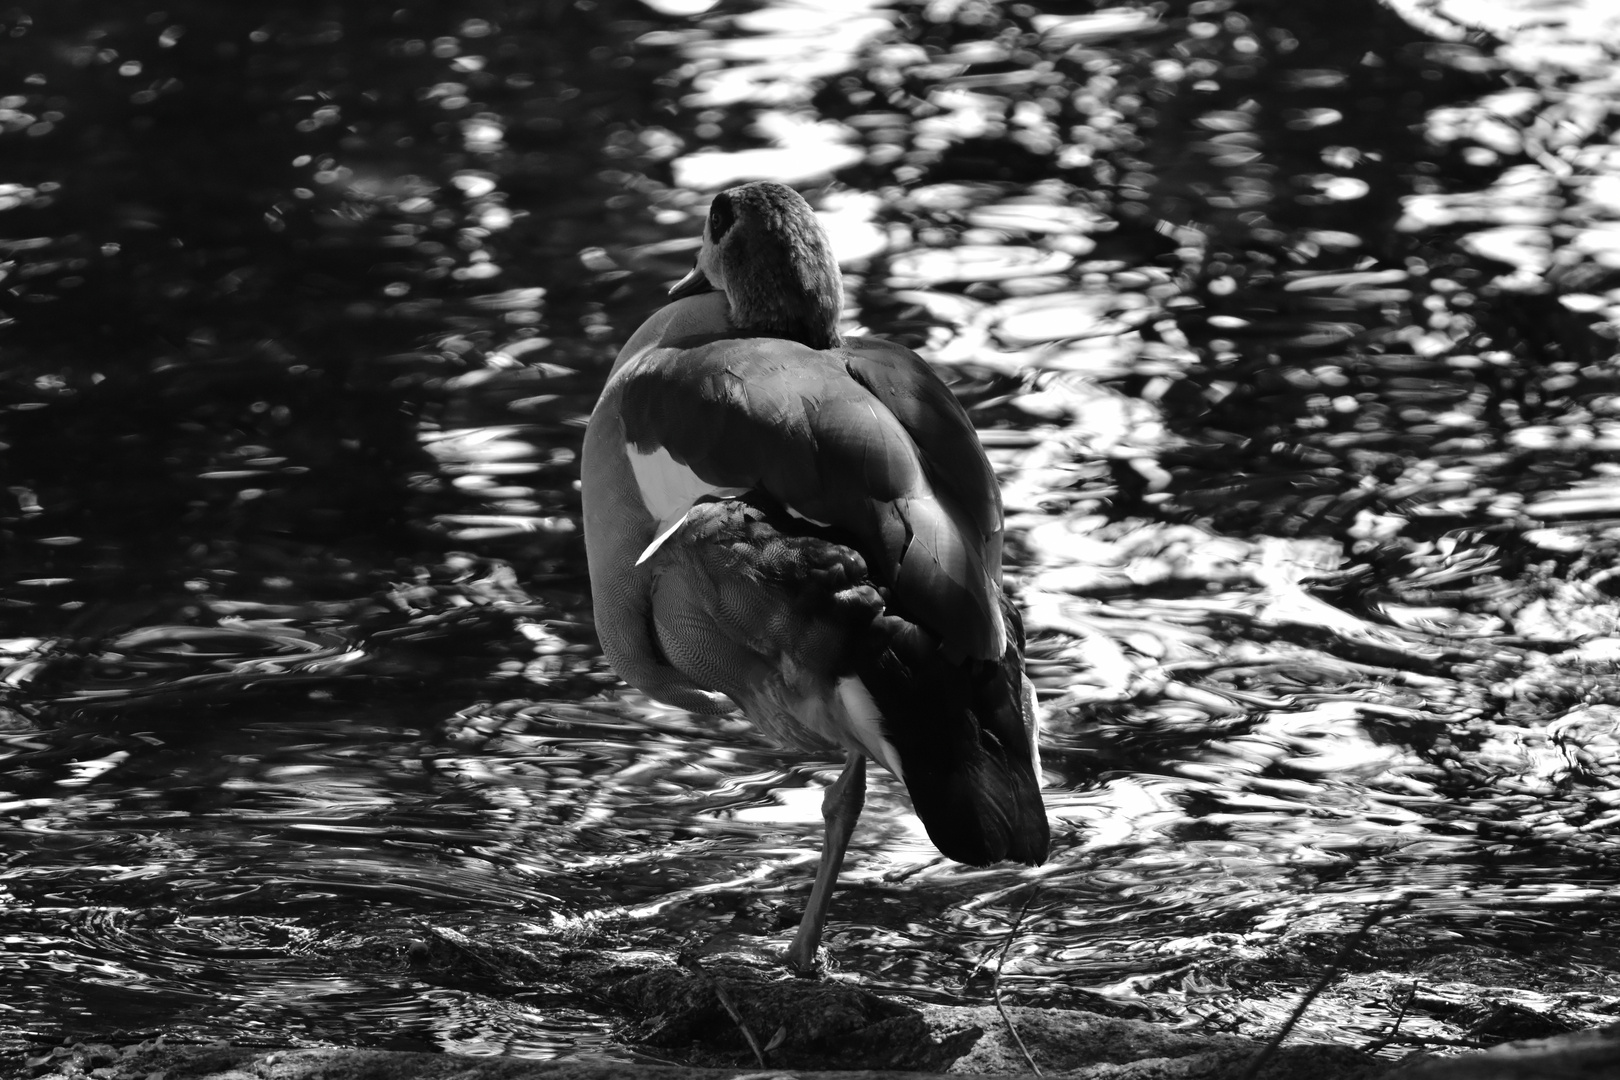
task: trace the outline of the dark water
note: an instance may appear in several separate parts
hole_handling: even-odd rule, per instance
[[[688,718],[619,688],[594,647],[578,523],[576,447],[613,352],[690,261],[708,189],[757,175],[792,179],[826,211],[851,284],[851,317],[929,354],[970,404],[1005,483],[1012,580],[1032,629],[1031,668],[1049,713],[1046,765],[1056,853],[1038,871],[972,870],[939,861],[893,783],[875,781],[828,940],[845,976],[933,1001],[984,1001],[997,955],[1003,996],[1268,1035],[1370,912],[1391,908],[1303,1024],[1307,1035],[1359,1045],[1491,1040],[1612,1020],[1620,875],[1620,373],[1620,192],[1612,32],[1578,6],[1536,8],[1551,26],[1502,39],[1439,21],[1416,27],[1373,2],[1168,4],[1095,13],[1089,5],[727,6],[689,16],[626,2],[170,5],[54,0],[0,8],[0,218],[5,358],[0,383],[0,1051],[11,1064],[67,1039],[179,1038],[627,1057],[610,1022],[565,989],[449,986],[412,974],[409,946],[440,930],[498,942],[577,941],[608,950],[779,949],[807,891],[829,763],[777,752],[741,723]]]

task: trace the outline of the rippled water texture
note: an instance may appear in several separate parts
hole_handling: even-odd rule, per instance
[[[1086,6],[943,0],[685,9],[624,1],[259,5],[52,0],[0,8],[0,219],[7,361],[0,373],[0,1051],[10,1063],[70,1038],[173,1038],[630,1056],[606,1015],[544,981],[445,983],[411,965],[425,942],[568,943],[625,957],[689,946],[765,956],[780,948],[807,892],[831,763],[776,751],[738,721],[688,718],[619,687],[594,644],[579,533],[576,454],[585,418],[616,348],[688,266],[709,194],[760,175],[798,183],[824,213],[848,273],[850,320],[922,349],[970,406],[1005,484],[1011,584],[1029,614],[1031,668],[1049,716],[1045,765],[1055,856],[1037,871],[971,870],[939,861],[892,781],[876,778],[828,936],[840,972],[864,985],[946,1002],[1004,997],[1269,1035],[1358,926],[1380,920],[1303,1022],[1306,1035],[1394,1052],[1584,1027],[1614,1018],[1620,805],[1620,373],[1620,84],[1607,5],[1448,6],[1403,17],[1369,0]]]

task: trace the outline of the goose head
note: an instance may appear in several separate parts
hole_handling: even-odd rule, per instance
[[[714,198],[704,230],[696,268],[670,291],[673,298],[697,295],[712,288],[725,294],[731,324],[738,332],[793,339],[818,350],[840,345],[837,328],[843,300],[842,277],[825,232],[808,203],[793,189],[777,182],[759,182],[728,189]]]

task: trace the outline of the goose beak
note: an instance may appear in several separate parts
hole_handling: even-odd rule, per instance
[[[670,299],[678,299],[697,295],[714,290],[714,286],[700,268],[695,267],[669,290]]]

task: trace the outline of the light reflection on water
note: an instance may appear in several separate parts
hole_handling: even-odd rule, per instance
[[[353,541],[340,510],[379,479],[349,453],[385,434],[249,381],[236,414],[215,329],[195,328],[154,399],[189,402],[154,474],[127,481],[132,503],[180,488],[175,517],[98,525],[91,489],[120,456],[75,466],[65,489],[23,488],[6,526],[31,540],[23,575],[0,598],[25,614],[0,656],[0,814],[3,1051],[84,1035],[260,1038],[520,1054],[628,1053],[566,987],[445,987],[411,968],[410,948],[439,929],[497,943],[571,942],[625,955],[697,942],[756,956],[780,948],[808,888],[829,764],[776,751],[736,720],[690,718],[613,688],[589,630],[578,555],[575,445],[613,344],[689,261],[702,200],[648,179],[662,164],[687,181],[761,169],[817,178],[848,166],[871,191],[823,193],[861,319],[927,347],[974,408],[1006,488],[1013,576],[1035,631],[1030,664],[1045,704],[1053,861],[1033,870],[962,868],[939,859],[892,781],[877,777],[844,875],[829,943],[842,970],[867,985],[937,1001],[986,1001],[989,965],[1010,1001],[1121,1008],[1266,1032],[1290,1004],[1255,987],[1308,984],[1374,905],[1394,904],[1350,978],[1478,977],[1446,965],[1483,947],[1525,1001],[1549,972],[1612,969],[1619,742],[1613,590],[1582,550],[1612,550],[1611,384],[1596,335],[1484,341],[1473,319],[1549,268],[1551,221],[1580,225],[1561,312],[1603,313],[1602,184],[1547,215],[1574,179],[1505,173],[1490,191],[1410,189],[1349,143],[1366,139],[1425,179],[1443,171],[1391,129],[1309,140],[1356,115],[1340,98],[1278,114],[1221,93],[1253,76],[1246,29],[1131,16],[1033,17],[1034,35],[1001,41],[939,7],[856,8],[834,23],[785,5],[689,26],[614,25],[643,52],[672,48],[680,134],[627,114],[610,138],[613,194],[535,197],[533,131],[547,132],[563,94],[522,101],[527,124],[470,115],[454,130],[482,169],[382,186],[325,162],[317,203],[371,274],[364,221],[388,222],[386,286],[346,308],[368,357],[379,311],[433,337],[354,376],[423,390],[387,475],[408,501],[399,535]],[[1430,133],[1479,168],[1515,150],[1478,127],[1510,105],[1437,94]],[[1306,1025],[1318,1038],[1370,1040],[1388,1025],[1354,998]],[[1329,94],[1353,80],[1324,62],[1285,69],[1289,94]],[[1013,45],[1089,74],[1079,98],[1011,53]],[[303,379],[313,359],[262,341],[251,359]],[[88,390],[50,371],[34,381],[37,411]],[[173,566],[128,538],[183,533]],[[517,208],[552,230],[501,243]],[[1144,100],[1174,138],[1142,141]],[[1481,227],[1455,250],[1423,231]],[[364,399],[357,415],[408,415],[395,401]],[[1445,84],[1457,71],[1434,60],[1412,77]],[[568,121],[598,127],[623,102]],[[451,75],[431,99],[451,115]],[[1386,254],[1384,227],[1413,235]],[[1186,34],[1172,65],[1155,50]],[[343,325],[313,305],[299,319]]]
[[[624,712],[575,707],[565,719],[530,713],[469,747],[474,714],[459,738],[423,737],[362,722],[255,723],[245,732],[274,751],[207,756],[212,780],[185,769],[120,780],[146,754],[185,753],[191,732],[138,733],[142,746],[105,775],[12,820],[32,838],[15,847],[4,879],[12,902],[8,954],[35,1001],[64,995],[134,1034],[180,1009],[201,1032],[295,998],[307,1029],[272,1020],[282,1036],[317,1038],[341,1017],[395,1015],[394,1028],[418,1029],[423,1045],[498,1048],[490,1032],[529,1032],[513,1044],[536,1056],[602,1043],[605,1025],[397,979],[373,954],[400,951],[422,920],[449,920],[482,935],[547,933],[571,919],[628,915],[628,940],[666,941],[694,931],[725,938],[736,913],[755,898],[795,906],[809,878],[823,767],[781,771],[777,754],[739,726],[707,735],[685,719],[668,729],[623,723]],[[1058,840],[1054,862],[1033,872],[958,868],[937,859],[890,782],[876,783],[841,896],[833,941],[841,965],[869,983],[943,1001],[977,998],[969,977],[1024,910],[1001,987],[1036,1004],[1073,1004],[1089,994],[1165,1007],[1139,980],[1225,957],[1237,939],[1256,954],[1303,927],[1340,933],[1373,903],[1404,897],[1412,904],[1390,931],[1481,943],[1567,933],[1570,918],[1592,926],[1608,905],[1609,876],[1506,856],[1490,868],[1481,839],[1443,834],[1437,795],[1410,779],[1383,797],[1343,770],[1399,757],[1341,718],[1330,725],[1337,777],[1322,779],[1314,745],[1297,757],[1301,720],[1283,741],[1260,740],[1266,758],[1317,777],[1246,784],[1259,754],[1224,748],[1203,763],[1182,762],[1174,776],[1110,772],[1082,787],[1055,768],[1050,802]],[[141,810],[201,788],[221,804],[191,813]],[[739,945],[757,951],[781,933]],[[334,965],[357,973],[334,981]]]

